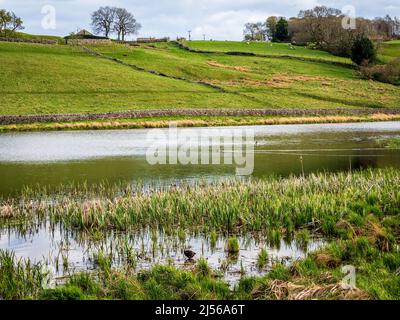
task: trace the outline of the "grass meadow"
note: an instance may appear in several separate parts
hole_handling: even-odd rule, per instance
[[[195,46],[215,46],[215,51],[221,48],[221,53],[193,53],[180,48],[173,43],[133,46],[115,44],[111,46],[89,47],[93,51],[111,59],[93,56],[81,48],[62,45],[42,45],[22,43],[0,43],[0,93],[1,115],[92,113],[137,109],[190,108],[297,108],[396,108],[400,99],[400,89],[395,86],[362,80],[354,68],[327,63],[278,58],[235,56],[223,54],[224,48],[231,45],[233,50],[240,50],[244,47],[253,52],[263,51],[289,55],[337,61],[337,57],[332,56],[327,53],[300,47],[292,49],[286,45],[273,45],[272,50],[267,43],[256,43],[249,46],[245,43],[195,42]]]

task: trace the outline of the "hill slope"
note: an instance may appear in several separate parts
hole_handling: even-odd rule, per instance
[[[301,47],[301,55],[313,58],[325,56],[326,62],[320,63],[283,58],[235,56],[218,53],[201,54],[183,50],[173,43],[149,44],[133,47],[121,45],[90,47],[90,53],[78,47],[6,43],[0,43],[0,111],[1,115],[72,113],[91,113],[135,109],[189,108],[238,108],[242,109],[255,108],[357,108],[361,107],[374,108],[397,107],[400,100],[400,88],[393,86],[360,79],[355,70],[349,67],[333,65],[329,62],[338,58],[328,54]],[[215,45],[214,49],[218,50],[218,43],[213,42],[206,45]],[[104,55],[102,57],[93,55],[93,53]],[[294,55],[300,52],[297,48]],[[233,48],[238,44],[232,43]]]

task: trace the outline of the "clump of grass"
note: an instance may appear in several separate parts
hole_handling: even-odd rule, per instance
[[[0,299],[8,300],[23,299],[37,296],[44,284],[48,283],[48,273],[44,271],[43,265],[41,263],[35,264],[28,260],[17,259],[14,252],[0,250]]]
[[[266,265],[268,262],[268,258],[269,256],[267,251],[263,248],[262,248],[258,255],[257,259],[257,263],[256,264],[258,269],[263,269]]]
[[[239,242],[237,238],[235,237],[230,237],[232,238],[228,238],[225,245],[225,250],[228,254],[233,255],[237,255],[239,252]]]
[[[196,273],[201,276],[206,277],[211,275],[211,270],[208,264],[208,262],[205,258],[201,257],[197,262],[196,267]]]
[[[69,285],[65,286],[64,286],[52,289],[46,289],[41,292],[38,299],[43,300],[84,300],[85,298],[84,294],[81,289],[75,286]]]

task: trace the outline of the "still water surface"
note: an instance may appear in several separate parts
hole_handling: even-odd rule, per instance
[[[47,185],[52,186],[73,182],[78,183],[85,181],[91,184],[103,181],[154,182],[188,181],[214,179],[235,175],[235,165],[150,165],[146,160],[146,136],[151,129],[137,130],[15,133],[0,134],[0,195],[6,196],[20,191],[23,186]],[[390,166],[400,167],[400,151],[382,148],[382,140],[400,137],[400,122],[375,123],[292,125],[241,127],[237,130],[252,129],[255,133],[255,160],[254,177],[261,177],[273,174],[285,176],[292,174],[308,173],[322,171],[336,171],[371,167],[378,168]],[[223,134],[232,132],[233,127],[217,128]],[[210,128],[198,128],[197,135]]]

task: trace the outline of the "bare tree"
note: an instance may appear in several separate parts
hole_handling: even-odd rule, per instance
[[[96,11],[92,13],[92,25],[94,32],[98,34],[103,33],[108,38],[112,30],[115,18],[116,12],[115,8],[114,8],[107,6],[105,7],[101,7]]]
[[[133,15],[123,8],[115,8],[115,22],[113,30],[116,32],[118,36],[118,40],[120,40],[124,41],[126,36],[130,34],[137,34],[139,29],[141,28],[141,26],[136,20]]]
[[[249,23],[245,24],[244,34],[245,40],[254,41],[263,41],[266,39],[267,35],[267,31],[266,24],[262,23],[263,22],[259,22],[257,23]]]

